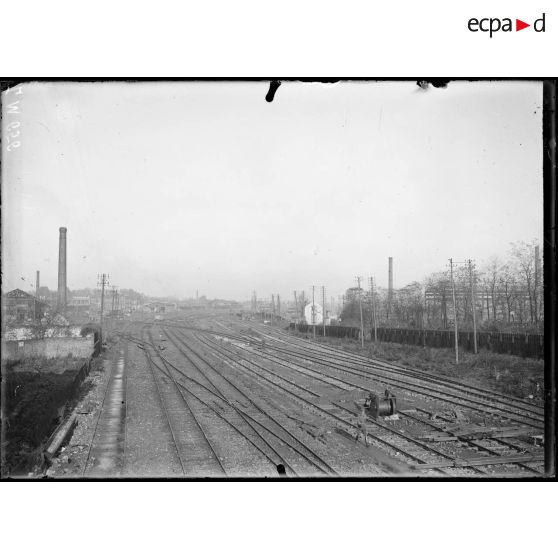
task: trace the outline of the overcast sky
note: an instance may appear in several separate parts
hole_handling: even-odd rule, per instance
[[[3,141],[3,288],[33,289],[36,269],[41,271],[41,284],[57,289],[58,227],[68,227],[68,288],[95,287],[98,273],[108,273],[113,284],[153,295],[195,296],[196,289],[209,297],[249,299],[254,289],[262,299],[275,292],[292,299],[292,291],[323,284],[334,297],[353,285],[355,275],[375,275],[379,286],[387,286],[388,256],[393,256],[396,288],[445,268],[448,258],[475,258],[479,264],[494,254],[506,255],[511,241],[542,239],[542,86],[537,83],[450,83],[446,89],[420,90],[414,82],[340,83],[335,85],[282,83],[272,103],[265,102],[268,83],[215,83],[77,84],[47,83],[23,85],[21,96],[11,90],[4,94],[4,131],[10,122],[19,121],[21,146],[7,153]],[[19,99],[20,114],[7,114],[5,104]]]

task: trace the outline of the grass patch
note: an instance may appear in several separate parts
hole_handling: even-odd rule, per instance
[[[363,350],[358,340],[348,339],[316,337],[316,341],[368,357],[462,381],[471,385],[526,399],[531,399],[539,403],[543,402],[544,368],[544,361],[520,357],[512,355],[495,353],[482,349],[476,355],[460,349],[459,358],[460,362],[456,366],[454,349],[425,347],[403,344],[383,342],[375,344],[367,341]],[[311,339],[311,335],[295,333],[299,337]]]

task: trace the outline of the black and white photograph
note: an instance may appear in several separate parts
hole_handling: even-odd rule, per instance
[[[543,204],[549,176],[544,169],[550,85],[542,80],[484,79],[310,80],[276,79],[102,80],[41,79],[2,82],[2,328],[1,475],[3,479],[95,480],[168,479],[240,480],[541,479],[554,475],[554,378],[545,368],[549,340],[545,338],[547,270]]]

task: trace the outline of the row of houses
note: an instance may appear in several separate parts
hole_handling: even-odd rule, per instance
[[[57,307],[56,298],[37,297],[20,289],[15,289],[2,295],[2,313],[6,323],[21,323],[39,321],[56,313]],[[69,317],[82,317],[88,319],[93,319],[99,316],[101,307],[101,296],[70,296],[63,313]],[[142,308],[141,301],[131,297],[121,296],[114,300],[110,292],[105,295],[104,310],[107,315],[117,310],[121,312],[130,312]],[[144,305],[148,311],[160,311],[156,304]],[[163,306],[176,308],[177,304],[171,305],[167,304]]]

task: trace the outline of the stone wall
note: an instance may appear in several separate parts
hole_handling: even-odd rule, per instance
[[[2,358],[11,360],[31,356],[39,356],[48,358],[72,356],[78,358],[90,358],[94,350],[94,337],[92,333],[84,337],[55,337],[40,339],[34,339],[19,341],[3,341],[2,346]]]

